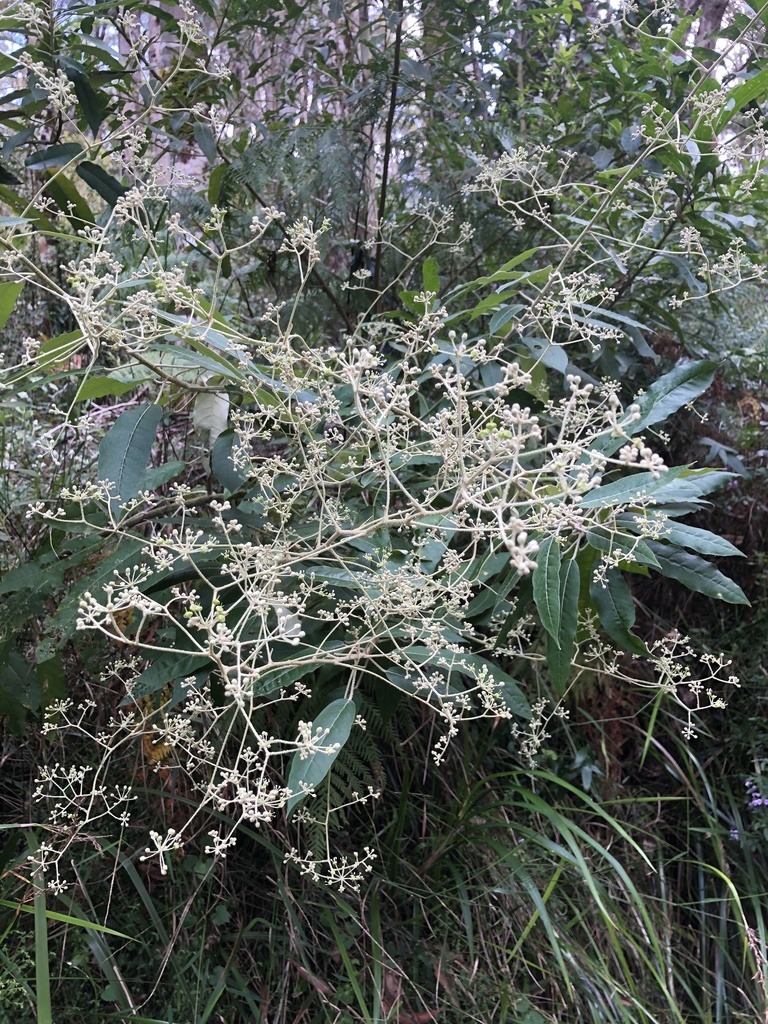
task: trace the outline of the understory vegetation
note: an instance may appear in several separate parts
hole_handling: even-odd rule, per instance
[[[768,725],[765,717],[768,483],[766,476],[768,3],[526,0],[357,1],[7,2],[0,11],[0,875],[0,1024],[132,1021],[154,1024],[730,1024],[768,1022]]]

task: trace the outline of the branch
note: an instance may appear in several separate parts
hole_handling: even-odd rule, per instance
[[[383,158],[381,187],[377,217],[377,241],[373,285],[376,294],[380,292],[382,262],[383,252],[383,240],[381,226],[386,210],[389,170],[392,147],[392,135],[397,102],[397,92],[399,84],[402,41],[403,9],[403,0],[398,0],[397,9],[397,22],[389,108],[385,129],[385,142]]]

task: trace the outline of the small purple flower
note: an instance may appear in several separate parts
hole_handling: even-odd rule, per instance
[[[739,840],[739,837],[740,838],[738,829],[734,828],[730,830],[730,838],[734,840]]]

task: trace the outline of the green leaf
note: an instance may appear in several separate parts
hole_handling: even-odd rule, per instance
[[[217,149],[216,140],[209,126],[198,121],[194,126],[193,131],[195,140],[201,151],[211,165],[216,162],[217,156]]]
[[[184,655],[166,651],[160,655],[136,678],[129,697],[124,698],[122,704],[136,702],[139,698],[151,695],[162,690],[165,686],[178,680],[204,672],[207,677],[213,667],[213,663],[206,656]]]
[[[232,341],[237,341],[237,337],[230,334],[231,328],[217,318],[211,318],[223,329],[216,329],[210,324],[203,324],[191,322],[189,317],[183,317],[161,310],[158,315],[170,323],[179,327],[174,336],[182,339],[198,352],[206,354],[220,365],[219,372],[232,379],[243,380],[243,373],[233,365],[233,361],[225,355],[230,349]],[[278,381],[269,377],[252,364],[248,363],[248,371],[271,386],[283,391],[287,390]],[[236,361],[240,361],[240,355]]]
[[[39,658],[42,651],[38,647],[38,658],[36,666],[36,674],[38,685],[40,689],[40,700],[41,706],[46,707],[54,700],[65,698],[67,694],[66,677],[64,664],[61,655],[57,652],[51,657]]]
[[[93,214],[84,198],[80,195],[71,179],[62,173],[48,175],[45,187],[46,191],[59,209],[69,220],[75,230],[80,230],[86,225],[92,225],[94,221]]]
[[[9,694],[25,708],[32,711],[37,711],[40,705],[41,692],[34,668],[19,651],[11,650],[5,662],[0,669],[0,687]]]
[[[120,505],[138,494],[160,421],[163,415],[163,407],[154,404],[136,406],[123,412],[104,437],[99,448],[98,467],[98,480],[114,484],[110,501],[110,506],[116,521],[121,517]]]
[[[694,470],[681,466],[672,468],[655,479],[651,472],[636,473],[598,487],[584,495],[580,503],[582,508],[605,508],[620,505],[633,505],[642,504],[644,499],[653,497],[655,504],[687,502],[722,486],[734,476],[730,473],[703,469]]]
[[[223,180],[229,166],[228,164],[220,164],[212,170],[209,177],[207,198],[210,205],[217,205],[219,201],[222,189]]]
[[[4,686],[0,683],[0,718],[6,718],[8,726],[14,735],[20,737],[24,736],[26,720],[26,710],[22,702],[15,697],[10,691],[6,690]]]
[[[82,538],[85,542],[84,547],[69,560],[69,566],[80,566],[85,564],[89,554],[95,556],[96,564],[88,573],[77,575],[76,580],[64,599],[60,602],[46,632],[47,638],[53,645],[52,649],[61,650],[68,640],[72,639],[77,633],[77,622],[80,615],[80,601],[85,591],[96,592],[112,579],[115,572],[120,572],[135,566],[141,561],[143,542],[137,539],[124,540],[117,549],[105,554],[105,540],[97,536]]]
[[[20,181],[16,175],[9,171],[0,163],[0,184],[8,186],[20,185]]]
[[[78,75],[67,69],[67,76],[75,87],[75,94],[78,98],[78,102],[94,138],[97,133],[106,112],[106,104],[102,97],[98,94],[88,80],[88,76],[81,70]]]
[[[65,362],[81,347],[83,339],[82,331],[76,330],[47,340],[41,345],[37,355],[35,365],[37,370],[45,370]]]
[[[667,252],[654,258],[649,265],[664,262],[670,263],[675,269],[682,280],[685,284],[692,295],[701,295],[705,294],[707,290],[707,286],[704,281],[698,279],[694,273],[694,269],[689,261],[683,257],[679,255]],[[684,173],[681,167],[680,173]],[[666,152],[675,152],[667,150]]]
[[[711,385],[717,365],[713,362],[701,360],[688,363],[677,367],[654,382],[644,394],[635,399],[633,403],[640,407],[640,418],[634,422],[625,422],[623,426],[626,435],[631,436],[638,434],[647,427],[665,420],[683,406],[693,401]],[[626,443],[625,436],[615,437],[607,435],[598,440],[592,447],[592,451],[598,451],[605,455],[611,455]]]
[[[446,649],[433,650],[427,647],[412,646],[401,650],[402,655],[417,665],[427,664],[432,667],[447,671],[449,682],[453,673],[459,673],[475,680],[491,680],[505,704],[512,713],[527,720],[531,717],[530,707],[517,681],[490,661],[478,655]]]
[[[84,149],[77,143],[65,143],[58,145],[51,146],[30,155],[25,161],[25,166],[30,170],[37,171],[69,165],[84,153]]]
[[[120,183],[111,175],[98,165],[90,161],[83,161],[77,167],[77,174],[106,201],[108,205],[114,206],[118,200],[129,191],[128,187]]]
[[[514,627],[527,612],[532,599],[532,585],[530,576],[525,576],[520,581],[514,596],[515,602],[514,606],[504,621],[492,646],[496,648],[503,644],[510,632]]]
[[[425,292],[429,292],[438,295],[440,290],[439,273],[439,267],[436,259],[430,257],[423,263],[422,274],[423,284]]]
[[[690,552],[660,542],[648,542],[660,563],[660,571],[664,576],[677,580],[693,591],[733,604],[746,605],[750,604],[742,590],[738,585],[715,568],[712,564]]]
[[[510,291],[512,284],[521,284],[537,285],[546,283],[552,271],[553,267],[547,267],[528,272],[522,272],[512,271],[508,273],[500,271],[496,274],[492,275],[492,279],[479,279],[477,285],[483,285],[489,283],[493,280],[506,280],[508,283],[489,296],[483,299],[469,311],[471,321],[494,310],[503,303],[507,293]]]
[[[515,570],[511,568],[503,576],[484,586],[476,596],[472,599],[467,607],[467,618],[473,618],[493,609],[493,613],[485,618],[489,620],[495,612],[506,600],[511,590],[520,583],[520,574]]]
[[[687,363],[677,367],[653,383],[642,397],[635,401],[640,407],[640,419],[631,425],[627,432],[638,434],[647,427],[665,420],[683,406],[692,402],[711,386],[717,366],[714,362],[703,360]]]
[[[0,284],[0,330],[4,326],[11,314],[15,304],[23,288],[23,282],[5,282]]]
[[[289,664],[284,667],[267,670],[260,674],[254,685],[254,693],[260,695],[271,693],[280,688],[286,687],[316,671],[320,662],[303,661],[298,663]],[[322,648],[317,649],[319,653],[328,648],[324,644]],[[296,653],[292,649],[292,654]]]
[[[181,460],[171,460],[158,466],[146,469],[141,480],[139,488],[140,491],[152,491],[156,490],[177,477],[186,469],[186,463]]]
[[[76,402],[108,396],[120,396],[135,387],[135,382],[122,380],[108,376],[88,377],[81,385],[75,397]]]
[[[232,452],[236,439],[236,435],[234,429],[228,429],[218,434],[211,453],[211,471],[221,485],[231,492],[236,491],[247,482],[247,478],[242,471],[236,468],[232,460]]]
[[[768,91],[768,68],[763,68],[745,82],[730,91],[727,96],[725,105],[714,124],[714,132],[719,134],[742,108]]]
[[[494,335],[503,328],[526,308],[521,304],[509,305],[504,304],[497,310],[491,318],[489,324],[489,334]]]
[[[578,619],[578,611],[580,588],[580,574],[578,565],[575,559],[569,559],[561,564],[560,575],[560,625],[557,641],[548,633],[547,640],[547,663],[554,687],[561,696],[569,679],[573,659]]]
[[[744,553],[724,538],[709,531],[684,524],[677,523],[668,519],[662,529],[658,538],[678,547],[688,548],[701,554],[717,557],[744,557]],[[629,529],[643,534],[643,522],[637,523],[637,516],[617,516],[619,521]],[[644,521],[649,517],[642,517]]]
[[[626,334],[631,340],[639,355],[644,358],[648,358],[658,362],[660,357],[650,347],[645,339],[645,333],[652,333],[652,328],[647,325],[619,312],[586,303],[579,303],[580,307],[592,314],[598,314],[603,320],[614,321],[604,326],[615,327],[616,322],[624,326]],[[590,316],[586,322],[601,323]],[[624,268],[621,273],[627,273]]]
[[[533,256],[539,251],[539,247],[534,247],[520,253],[506,263],[490,276],[482,277],[473,282],[469,286],[465,286],[461,291],[477,291],[476,286],[483,286],[512,279],[517,279],[518,275],[510,273],[515,268]],[[550,271],[551,267],[546,269]]]
[[[53,911],[46,910],[45,915],[47,919],[111,935],[133,942],[135,938],[101,924],[94,923],[82,918]],[[24,904],[12,902],[4,899],[0,899],[0,905],[18,912],[35,913],[34,908]]]
[[[623,560],[636,562],[642,565],[650,565],[658,568],[658,563],[655,556],[644,540],[613,531],[603,527],[597,527],[587,531],[586,538],[589,545],[602,554],[620,555]]]
[[[547,537],[539,546],[536,567],[533,572],[532,579],[533,595],[542,625],[559,648],[560,623],[561,615],[560,582],[561,556],[559,546],[555,537]]]
[[[533,357],[547,367],[564,374],[568,371],[569,362],[568,355],[565,349],[561,346],[542,339],[525,337],[521,341],[531,350]]]
[[[357,712],[355,703],[352,699],[341,698],[330,703],[317,717],[312,723],[311,730],[314,737],[318,738],[321,746],[328,749],[317,751],[302,759],[299,750],[293,755],[287,786],[291,794],[286,803],[286,812],[290,815],[293,810],[308,794],[307,790],[314,790],[327,776],[340,750],[346,743],[352,729]]]
[[[592,579],[590,583],[590,596],[604,631],[620,648],[641,656],[649,656],[649,651],[641,639],[629,631],[635,622],[635,610],[630,590],[621,572],[614,568],[607,568],[604,581]]]
[[[35,988],[37,1019],[37,1024],[53,1024],[50,976],[50,967],[51,951],[49,946],[48,937],[46,897],[46,891],[43,889],[36,892],[33,901],[34,929]]]
[[[33,591],[45,589],[49,592],[63,584],[64,574],[68,566],[64,560],[49,552],[48,555],[28,561],[3,574],[0,580],[0,594],[18,593],[24,590]]]
[[[38,211],[24,198],[14,192],[4,184],[0,183],[0,200],[16,214],[27,220],[32,221],[38,229],[42,230],[53,236],[62,234],[47,217]]]

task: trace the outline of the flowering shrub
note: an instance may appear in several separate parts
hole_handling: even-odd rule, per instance
[[[441,284],[441,258],[468,245],[473,229],[442,208],[428,207],[421,219],[421,248],[408,261],[410,290],[371,292],[366,268],[351,276],[347,290],[371,301],[350,329],[298,326],[324,255],[324,226],[303,217],[289,223],[270,205],[251,218],[247,234],[234,240],[225,208],[210,200],[203,221],[170,210],[184,181],[163,182],[135,152],[160,110],[158,96],[108,137],[121,145],[120,167],[99,164],[100,152],[70,116],[78,97],[29,59],[22,68],[78,133],[78,141],[48,146],[30,158],[72,197],[56,212],[42,192],[20,196],[0,228],[2,289],[13,300],[24,285],[49,292],[68,307],[78,327],[62,336],[26,343],[17,365],[6,367],[5,388],[31,387],[52,373],[71,373],[75,358],[82,368],[65,422],[39,439],[41,457],[54,461],[75,441],[94,442],[94,414],[113,416],[108,399],[134,394],[101,437],[93,477],[72,482],[53,503],[37,502],[28,514],[74,544],[55,572],[77,569],[77,580],[48,625],[48,649],[60,648],[78,632],[101,633],[117,652],[99,682],[120,689],[119,703],[96,725],[92,705],[63,696],[47,706],[47,732],[90,737],[99,753],[96,766],[43,765],[35,798],[47,808],[51,833],[35,859],[50,888],[62,888],[61,854],[79,833],[111,818],[122,832],[130,827],[132,795],[113,766],[139,743],[153,768],[187,778],[193,806],[184,820],[150,835],[146,853],[165,872],[171,855],[200,832],[208,854],[225,857],[243,823],[258,826],[286,813],[298,822],[328,819],[314,798],[344,747],[393,690],[425,703],[442,722],[432,754],[439,765],[463,722],[486,715],[506,721],[524,764],[533,764],[553,715],[567,715],[567,698],[579,677],[597,672],[666,692],[684,712],[686,738],[694,737],[696,711],[722,704],[725,687],[736,683],[726,662],[674,635],[648,645],[633,631],[634,607],[624,572],[660,573],[710,597],[744,605],[744,593],[705,558],[739,554],[728,541],[680,521],[730,474],[664,463],[653,430],[710,386],[716,367],[708,362],[684,362],[629,399],[597,360],[628,342],[648,356],[642,321],[614,307],[617,297],[656,262],[690,260],[690,276],[710,294],[759,274],[738,238],[710,258],[697,228],[679,217],[675,164],[690,156],[692,141],[720,128],[725,107],[747,103],[740,91],[689,103],[689,124],[649,103],[621,174],[578,176],[570,154],[545,146],[513,149],[480,164],[464,195],[490,195],[513,229],[536,219],[543,239],[485,275],[448,287]],[[292,261],[295,287],[289,299],[261,302],[248,318],[232,308],[223,282],[279,236],[278,257]],[[288,857],[302,869],[339,887],[358,885],[372,864],[373,851],[336,853],[328,829],[324,851],[287,843]],[[64,219],[76,233],[78,254],[62,267],[62,284],[31,256],[40,230],[64,235]],[[199,445],[194,458],[157,460],[157,431],[191,420]],[[287,734],[271,727],[283,705],[319,699],[324,705]],[[107,203],[89,218],[67,173],[72,169]],[[20,593],[41,583],[26,565],[5,576],[3,593]],[[703,296],[669,288],[668,309]],[[375,798],[374,788],[347,793],[347,804]],[[748,190],[753,170],[734,186]],[[395,251],[382,233],[379,251]]]

